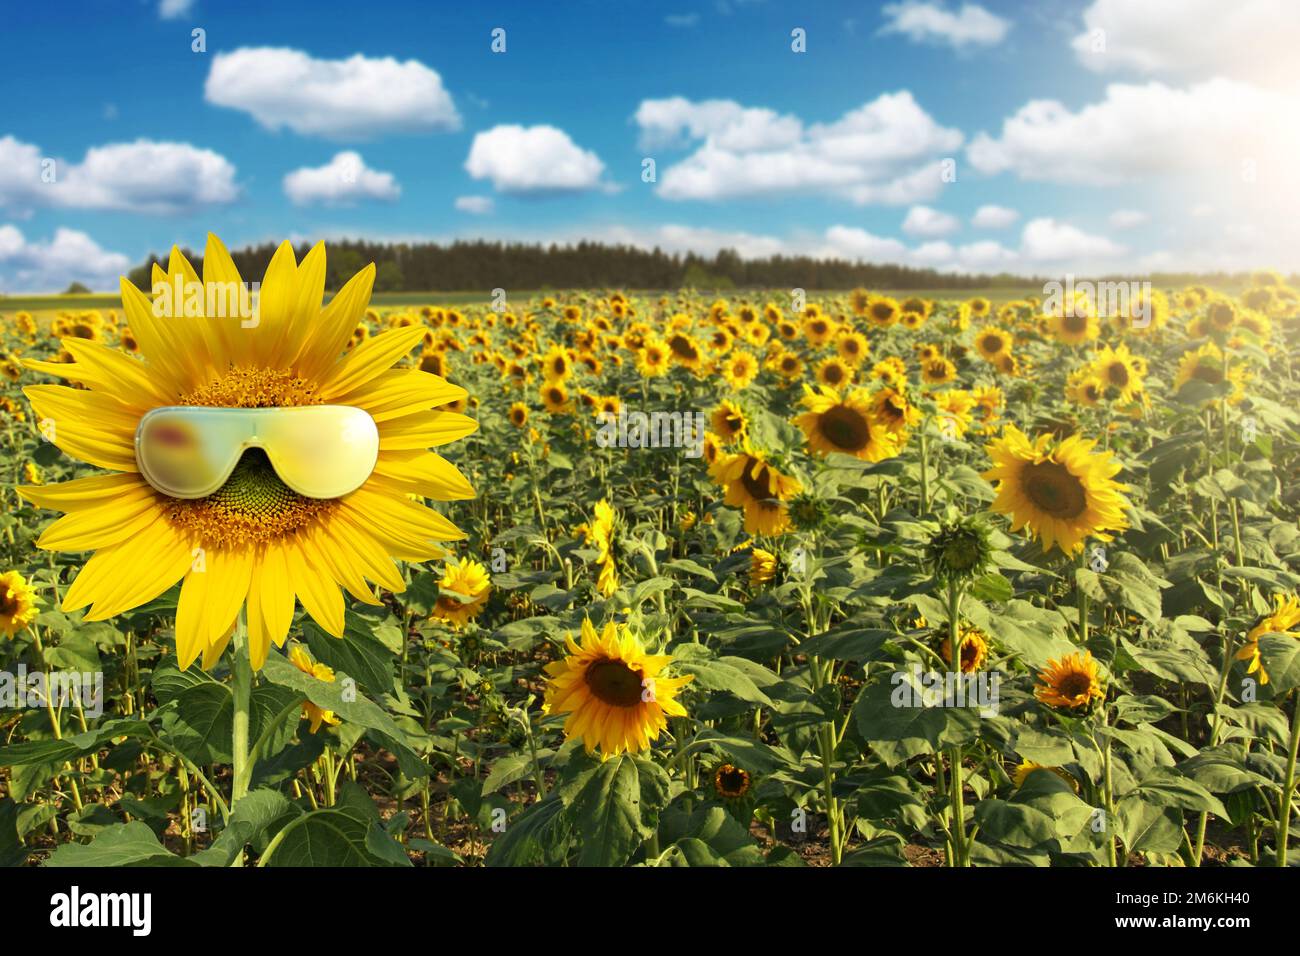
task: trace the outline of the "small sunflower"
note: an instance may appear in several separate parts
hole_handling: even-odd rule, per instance
[[[1059,659],[1049,659],[1046,666],[1039,674],[1034,693],[1037,700],[1050,706],[1067,709],[1087,708],[1094,699],[1104,699],[1104,690],[1097,663],[1088,650],[1081,654],[1076,652]]]
[[[950,360],[941,356],[937,356],[921,363],[921,375],[924,382],[931,385],[940,385],[956,380],[956,367]]]
[[[743,412],[738,405],[728,400],[723,400],[713,411],[710,418],[710,425],[713,431],[726,445],[743,438],[747,427],[747,420]]]
[[[976,335],[974,344],[977,352],[986,360],[992,362],[1001,354],[1008,353],[1011,349],[1013,339],[1010,333],[995,326],[990,326],[983,329]]]
[[[439,584],[439,595],[432,612],[432,616],[458,628],[482,613],[491,591],[490,576],[485,566],[477,561],[454,562],[449,560]]]
[[[543,710],[548,714],[569,714],[564,725],[565,738],[580,740],[590,755],[599,751],[602,760],[627,752],[632,754],[647,750],[667,726],[667,716],[686,716],[686,710],[675,697],[694,677],[670,678],[662,675],[673,659],[668,655],[648,655],[639,639],[624,626],[611,621],[598,633],[590,620],[583,619],[580,644],[568,636],[566,658],[546,665],[547,682]]]
[[[1017,766],[1012,779],[1013,785],[1016,789],[1020,789],[1034,772],[1041,771],[1051,772],[1070,785],[1077,793],[1080,789],[1078,780],[1062,768],[1040,764],[1031,760],[1024,760]]]
[[[714,774],[713,781],[715,790],[720,798],[734,800],[743,798],[750,790],[752,782],[751,775],[745,770],[728,763],[720,764]]]
[[[1110,452],[1093,452],[1096,442],[1073,435],[1053,446],[1053,435],[1044,433],[1032,442],[1017,427],[1007,424],[1001,437],[993,440],[987,450],[995,466],[982,476],[996,483],[997,494],[991,510],[1010,516],[1012,532],[1026,527],[1031,535],[1041,538],[1044,551],[1056,546],[1068,554],[1078,553],[1088,535],[1111,541],[1109,533],[1127,529],[1125,486],[1113,479],[1122,468]]]
[[[987,636],[975,627],[963,627],[959,629],[960,663],[960,671],[967,674],[979,672],[988,657],[989,647]],[[951,638],[945,638],[941,647],[941,653],[945,662],[952,664]]]
[[[1247,673],[1260,672],[1260,684],[1268,684],[1270,679],[1263,666],[1258,643],[1260,637],[1269,633],[1283,634],[1300,640],[1300,597],[1294,594],[1277,594],[1274,598],[1274,608],[1272,612],[1261,619],[1247,635],[1245,643],[1236,653],[1236,659],[1250,661]]]
[[[726,488],[725,504],[732,507],[741,507],[745,514],[745,531],[749,534],[779,535],[789,529],[788,509],[785,503],[803,488],[798,480],[777,470],[760,454],[747,447],[744,451],[730,456],[718,465],[716,472],[718,482]]]
[[[596,561],[599,566],[596,590],[607,598],[617,590],[619,582],[615,552],[615,539],[617,518],[607,499],[603,499],[594,506],[594,514],[592,522],[581,529],[584,533],[585,544],[595,546],[598,552]]]
[[[540,389],[540,396],[544,409],[551,414],[561,414],[567,412],[570,407],[570,399],[568,391],[561,380],[550,380],[543,383]]]
[[[816,379],[819,384],[836,389],[844,388],[852,383],[854,378],[854,369],[839,357],[829,357],[820,362],[816,369]]]
[[[515,428],[522,428],[527,424],[529,415],[528,407],[522,402],[515,402],[510,407],[507,414],[510,422]]]
[[[739,349],[727,359],[721,366],[721,373],[725,381],[734,389],[739,391],[749,386],[757,376],[759,371],[759,364],[756,358],[748,352]]]
[[[297,669],[310,676],[325,683],[335,683],[335,677],[333,669],[324,663],[313,661],[307,650],[300,645],[294,643],[289,654],[289,660]],[[316,734],[323,723],[332,726],[340,725],[340,719],[331,711],[325,709],[305,699],[302,703],[302,718],[310,722],[310,731]]]
[[[635,362],[638,373],[645,378],[650,378],[662,376],[668,372],[671,362],[671,353],[666,343],[656,338],[651,338],[646,341],[641,349],[637,351]]]
[[[30,626],[35,620],[38,614],[35,591],[18,571],[8,571],[0,575],[0,628],[8,638],[12,639],[16,633]]]

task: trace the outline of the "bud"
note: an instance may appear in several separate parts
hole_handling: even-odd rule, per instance
[[[937,578],[944,582],[965,582],[980,577],[988,570],[993,550],[987,525],[978,518],[970,517],[944,522],[926,545],[925,556],[927,566]]]

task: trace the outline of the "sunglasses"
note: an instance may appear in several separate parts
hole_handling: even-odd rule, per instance
[[[141,418],[135,437],[136,459],[141,475],[155,489],[171,498],[198,499],[216,492],[228,480],[246,450],[257,447],[265,453],[278,477],[292,490],[310,499],[338,498],[360,487],[370,476],[378,459],[379,435],[374,421],[364,409],[337,405],[259,408],[228,408],[197,406],[170,406],[153,409]]]

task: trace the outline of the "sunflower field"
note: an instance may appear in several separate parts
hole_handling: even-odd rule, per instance
[[[243,281],[221,241],[211,236],[200,264],[174,252],[149,291],[124,282],[120,309],[3,316],[5,491],[0,569],[0,863],[55,866],[1287,866],[1299,857],[1295,767],[1300,737],[1300,438],[1297,293],[1272,273],[1237,288],[1149,289],[1118,312],[1080,292],[1058,302],[794,289],[717,295],[578,290],[427,308],[372,305],[373,266],[325,296],[326,250],[280,248],[262,280],[255,323],[159,302],[160,289]],[[210,438],[257,421],[257,441],[226,440],[220,462],[174,495],[160,474],[187,426]],[[342,425],[331,456],[302,448],[307,408]]]

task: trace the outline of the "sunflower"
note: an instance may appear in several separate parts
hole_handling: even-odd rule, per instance
[[[490,576],[485,565],[473,560],[461,562],[448,561],[443,576],[439,582],[439,596],[432,611],[432,616],[456,627],[460,627],[480,614],[484,609],[491,590]]]
[[[616,515],[607,500],[603,498],[594,506],[593,522],[580,528],[584,535],[584,543],[594,546],[598,552],[596,561],[600,568],[596,586],[597,591],[605,597],[612,595],[617,589],[619,584],[615,554]]]
[[[507,414],[510,423],[517,428],[522,428],[527,424],[529,413],[527,406],[522,402],[515,402],[510,407]]]
[[[922,419],[920,411],[911,403],[903,392],[891,387],[884,387],[873,393],[871,401],[871,413],[874,420],[883,427],[900,437],[900,444],[905,442],[909,430],[919,424]]]
[[[750,385],[758,375],[759,369],[759,364],[756,358],[748,352],[739,349],[721,365],[721,373],[725,381],[735,390],[742,390]]]
[[[1247,673],[1260,672],[1260,684],[1268,684],[1270,679],[1262,664],[1258,641],[1263,635],[1272,633],[1283,634],[1300,640],[1300,597],[1294,594],[1277,594],[1274,598],[1274,608],[1272,612],[1261,619],[1247,635],[1245,644],[1236,654],[1236,659],[1250,661]]]
[[[1050,706],[1068,709],[1086,708],[1095,699],[1104,698],[1104,692],[1098,666],[1090,651],[1076,652],[1059,659],[1049,659],[1046,666],[1039,674],[1034,693],[1037,700]]]
[[[988,639],[981,630],[971,627],[961,627],[958,636],[960,651],[960,672],[965,673],[974,673],[980,670],[988,657],[989,649]],[[945,637],[941,647],[942,660],[952,665],[951,638]]]
[[[602,760],[627,752],[636,753],[647,750],[667,726],[667,716],[686,716],[686,710],[675,697],[694,677],[672,678],[661,676],[672,660],[671,655],[648,655],[639,639],[625,626],[611,621],[598,633],[588,618],[583,620],[580,644],[568,635],[566,658],[545,665],[547,680],[543,708],[546,714],[569,714],[564,725],[565,738],[580,740],[590,755],[599,751]]]
[[[949,359],[939,356],[925,361],[921,363],[921,374],[923,382],[933,385],[945,384],[956,379],[956,367]]]
[[[983,329],[976,335],[974,344],[977,351],[985,360],[992,362],[1000,355],[1010,351],[1012,343],[1012,335],[999,327],[990,326]]]
[[[1122,468],[1109,451],[1093,452],[1096,442],[1074,434],[1054,446],[1052,434],[1044,434],[1032,441],[1014,425],[1006,425],[1000,438],[992,440],[987,450],[995,466],[982,475],[997,484],[992,510],[1010,516],[1012,532],[1025,528],[1035,537],[1041,538],[1045,552],[1056,546],[1069,555],[1081,551],[1085,537],[1094,536],[1104,541],[1112,540],[1108,532],[1127,529],[1125,486],[1112,479]]]
[[[663,376],[668,372],[671,361],[671,353],[666,343],[657,338],[650,338],[644,342],[643,346],[636,353],[635,363],[638,373],[645,378],[649,378]]]
[[[785,350],[781,350],[771,357],[768,363],[768,367],[782,378],[788,381],[795,381],[802,377],[804,372],[804,363],[797,353]]]
[[[870,351],[870,346],[866,336],[859,332],[851,331],[846,331],[841,333],[836,342],[836,352],[846,363],[856,368],[866,359]]]
[[[1089,407],[1095,407],[1104,399],[1106,390],[1105,382],[1094,373],[1089,367],[1070,374],[1065,387],[1065,395],[1068,400]]]
[[[1139,369],[1139,364],[1130,353],[1126,345],[1121,344],[1116,349],[1106,346],[1101,349],[1091,367],[1096,377],[1103,381],[1109,389],[1114,389],[1119,401],[1125,402],[1132,401],[1143,388],[1143,377]]]
[[[978,318],[986,317],[990,312],[991,308],[991,304],[990,300],[984,297],[975,297],[967,301],[971,315]]]
[[[1231,404],[1239,404],[1245,396],[1244,385],[1248,376],[1243,363],[1227,361],[1223,352],[1213,342],[1208,342],[1197,349],[1185,353],[1180,359],[1174,383],[1175,391],[1180,390],[1189,382],[1194,380],[1217,386],[1226,381],[1232,386],[1226,400]]]
[[[541,359],[542,376],[548,381],[564,382],[572,373],[573,369],[570,357],[566,350],[557,345],[553,345]]]
[[[289,661],[300,671],[316,679],[326,683],[335,683],[335,674],[333,669],[324,663],[313,661],[307,650],[300,645],[295,644],[290,648]],[[317,733],[322,724],[336,726],[341,722],[334,712],[324,709],[308,700],[304,700],[301,705],[302,709],[302,718],[310,722],[310,732]]]
[[[1095,313],[1082,304],[1077,304],[1070,308],[1065,308],[1060,311],[1046,316],[1047,331],[1059,342],[1069,345],[1079,345],[1096,338],[1099,333],[1099,325]]]
[[[832,339],[838,331],[838,326],[828,317],[818,311],[807,315],[802,325],[804,335],[808,342],[815,347],[823,345]]]
[[[822,456],[834,451],[874,463],[895,456],[899,453],[898,434],[873,416],[871,399],[865,389],[856,389],[841,395],[838,391],[824,386],[817,390],[805,385],[803,404],[807,410],[793,419],[793,423],[803,431],[810,451]]]
[[[874,364],[870,373],[872,378],[880,381],[885,385],[900,392],[904,391],[907,385],[907,368],[902,359],[896,356],[892,356]]]
[[[959,389],[947,389],[933,396],[938,413],[937,418],[941,434],[949,438],[959,438],[964,436],[972,423],[971,411],[975,405],[975,399],[969,392]]]
[[[543,383],[540,389],[540,396],[544,409],[551,414],[561,414],[569,411],[569,393],[561,380],[550,380]]]
[[[0,628],[8,638],[12,639],[16,633],[30,626],[38,614],[35,591],[18,571],[8,571],[0,575]]]
[[[778,560],[775,554],[766,550],[756,547],[751,549],[750,556],[749,581],[752,587],[759,588],[773,580],[776,575],[778,567]]]
[[[719,797],[733,800],[743,798],[750,789],[752,781],[751,776],[748,772],[729,763],[724,763],[719,765],[714,774],[713,781],[715,790]]]
[[[712,429],[724,443],[729,444],[744,436],[747,426],[747,421],[743,411],[734,403],[728,400],[723,400],[714,410],[711,415],[710,424]]]
[[[789,529],[789,516],[786,502],[803,489],[798,480],[777,470],[760,454],[746,446],[744,451],[727,457],[716,469],[717,481],[726,488],[725,504],[743,508],[745,515],[745,531],[749,534],[779,535]]]
[[[828,357],[818,364],[815,377],[818,383],[824,386],[837,389],[849,386],[854,380],[854,369],[838,357]]]
[[[872,324],[880,329],[893,325],[899,320],[900,310],[898,302],[891,297],[883,296],[874,296],[867,310],[867,317]]]
[[[121,285],[126,318],[141,347],[144,362],[104,345],[68,339],[74,364],[31,363],[31,367],[86,386],[36,385],[25,390],[39,417],[58,421],[55,444],[69,455],[111,472],[59,484],[20,487],[21,495],[36,506],[70,512],[44,531],[38,546],[57,551],[95,551],[64,595],[63,611],[90,607],[86,620],[103,620],[148,602],[182,580],[174,632],[182,670],[202,655],[206,667],[216,662],[245,606],[251,663],[260,669],[272,644],[283,645],[292,622],[295,598],[328,634],[342,635],[345,604],[340,585],[362,602],[380,605],[367,580],[395,593],[406,587],[392,559],[420,562],[441,556],[440,543],[465,537],[447,518],[409,496],[446,501],[472,498],[475,490],[452,464],[429,450],[473,433],[478,423],[462,414],[430,410],[465,397],[465,390],[418,369],[394,368],[422,339],[420,326],[390,329],[343,353],[367,305],[376,270],[370,265],[346,284],[326,307],[320,307],[326,278],[325,246],[319,243],[298,263],[287,241],[275,252],[262,283],[256,325],[216,316],[179,319],[155,315],[154,303],[125,279]],[[248,452],[222,488],[204,499],[170,499],[150,487],[137,472],[134,441],[137,425],[146,411],[162,406],[266,407],[337,404],[361,408],[373,416],[380,434],[379,460],[366,484],[340,499],[310,499],[293,492],[276,475],[265,455]],[[205,283],[242,283],[228,251],[210,235],[203,261]],[[200,281],[190,264],[173,248],[167,274],[155,265],[154,282]]]
[[[703,364],[704,358],[699,343],[690,335],[680,330],[670,335],[667,340],[667,345],[673,362],[693,371],[699,370]]]

